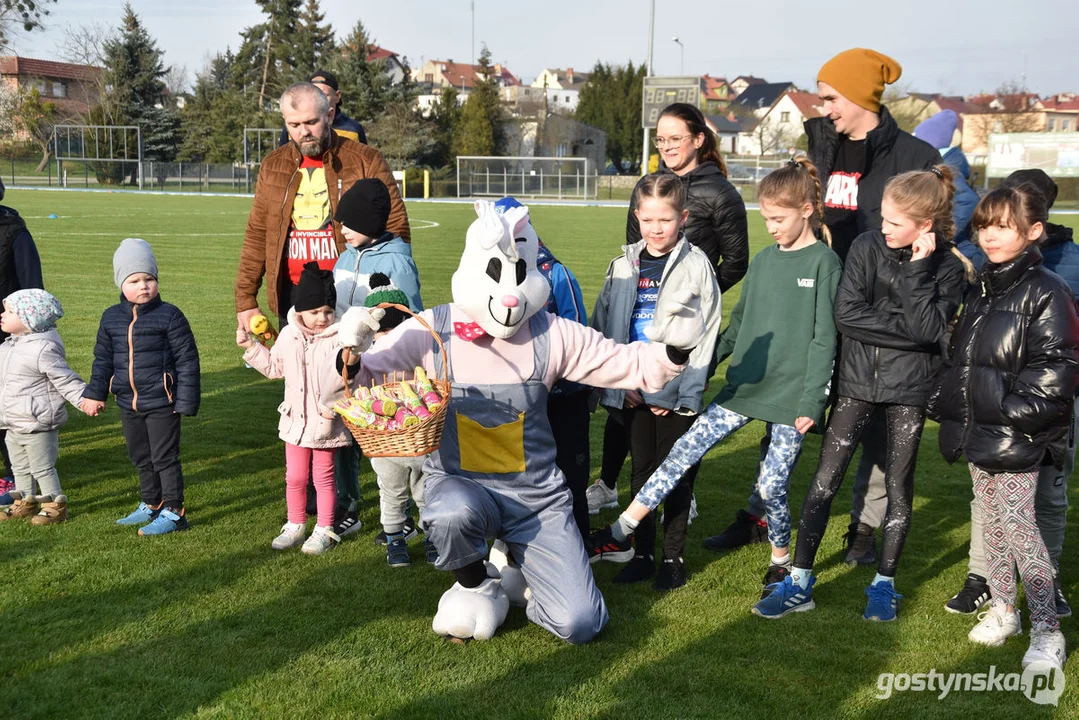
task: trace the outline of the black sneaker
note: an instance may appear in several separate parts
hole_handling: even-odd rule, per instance
[[[407,544],[403,537],[396,537],[386,545],[387,561],[388,565],[395,568],[402,567],[407,567],[411,564],[410,561]]]
[[[412,516],[407,516],[404,522],[403,528],[404,538],[406,542],[415,538],[419,533]],[[384,529],[376,535],[374,542],[378,545],[387,545],[387,538]]]
[[[357,513],[345,511],[338,512],[333,526],[334,533],[343,538],[349,534],[359,531],[362,527],[362,523],[359,519]]]
[[[623,563],[631,560],[635,555],[631,536],[620,542],[615,540],[609,525],[590,534],[586,546],[586,550],[590,564],[602,560]]]
[[[426,537],[423,542],[426,561],[431,564],[437,563],[438,558],[438,553],[437,549],[431,540]]]
[[[744,510],[738,509],[735,520],[724,530],[720,534],[706,538],[703,543],[706,548],[717,551],[734,549],[745,545],[768,542],[767,525],[757,518]]]
[[[783,583],[786,577],[790,576],[790,566],[773,565],[769,566],[762,583],[763,587],[760,600],[763,600],[770,596],[777,585]]]
[[[968,615],[976,613],[983,606],[990,601],[992,597],[985,577],[969,573],[962,589],[946,603],[945,608],[948,612]]]
[[[613,579],[613,583],[624,584],[636,583],[644,581],[652,577],[655,573],[655,564],[653,555],[635,555],[617,575]]]
[[[670,559],[665,558],[659,569],[654,582],[654,588],[659,591],[670,591],[681,587],[685,585],[687,581],[687,575],[682,558]]]
[[[1054,586],[1054,599],[1057,619],[1066,618],[1072,616],[1072,610],[1067,600],[1062,591],[1060,585],[1055,583]]]
[[[851,526],[845,539],[845,544],[848,549],[844,562],[849,565],[865,565],[877,563],[877,556],[875,542],[875,529],[865,523],[859,523]]]

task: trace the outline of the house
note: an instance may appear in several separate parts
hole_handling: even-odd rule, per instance
[[[18,56],[0,56],[0,83],[10,88],[36,88],[44,100],[54,103],[63,118],[85,117],[98,100],[103,69],[98,67],[27,58]]]
[[[706,74],[701,77],[700,108],[705,114],[714,113],[726,109],[734,95],[734,93],[725,78],[714,78]]]
[[[431,85],[434,90],[447,86],[453,86],[466,95],[471,90],[475,83],[481,80],[481,66],[472,64],[458,63],[451,60],[429,60],[420,67],[412,71],[412,80],[418,83],[425,83]],[[492,77],[501,88],[520,84],[519,80],[501,64],[496,64],[491,67]]]
[[[370,45],[368,51],[367,62],[371,63],[376,62],[381,62],[384,64],[386,73],[390,79],[391,83],[395,85],[402,83],[406,76],[407,69],[405,65],[401,60],[397,53],[375,45]]]
[[[969,116],[986,112],[985,106],[969,102],[960,96],[950,96],[935,94],[913,93],[887,105],[889,111],[901,128],[911,131],[924,120],[944,110],[952,110],[958,117],[957,135],[953,139],[953,145],[960,145],[963,134],[964,119]]]
[[[577,106],[580,88],[588,81],[590,74],[577,72],[571,67],[564,70],[559,68],[549,69],[545,68],[531,84],[531,88],[545,90],[547,97],[548,110],[565,114],[574,112]]]
[[[796,88],[791,82],[772,83],[762,83],[747,86],[732,102],[731,106],[741,111],[750,112],[759,118],[763,118],[777,101],[786,93]]]
[[[508,120],[504,127],[507,138],[507,155],[513,157],[583,157],[588,159],[586,173],[590,175],[601,173],[606,164],[607,135],[604,131],[560,114],[549,112],[541,123],[540,117]]]
[[[788,155],[804,133],[803,123],[808,119],[822,116],[821,104],[817,94],[787,90],[769,107],[763,116],[745,119],[737,143],[737,153],[749,155]],[[747,90],[747,94],[753,91],[757,86],[752,86]]]
[[[734,96],[741,95],[749,86],[767,84],[766,80],[749,75],[750,76],[739,76],[729,83],[730,89]]]
[[[717,147],[721,153],[734,154],[739,154],[738,138],[743,131],[743,121],[732,113],[725,115],[705,115],[706,126],[717,136]]]
[[[1046,114],[1046,132],[1079,132],[1079,97],[1071,93],[1063,93],[1038,101],[1036,106]]]

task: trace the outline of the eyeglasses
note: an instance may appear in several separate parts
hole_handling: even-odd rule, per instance
[[[681,145],[685,140],[693,138],[690,134],[683,136],[673,136],[668,138],[656,137],[652,139],[652,143],[656,148],[661,149],[668,146],[676,147]]]

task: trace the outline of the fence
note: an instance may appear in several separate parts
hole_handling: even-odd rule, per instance
[[[597,197],[598,176],[586,157],[541,157],[519,156],[514,157],[457,156],[457,197],[500,196],[509,195],[528,198],[593,199]]]

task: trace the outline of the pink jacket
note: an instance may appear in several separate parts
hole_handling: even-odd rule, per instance
[[[298,319],[283,329],[271,350],[258,343],[244,352],[244,360],[269,379],[285,378],[285,397],[278,409],[280,415],[279,436],[284,442],[306,448],[324,449],[342,447],[350,443],[350,435],[340,418],[332,410],[332,401],[343,396],[344,384],[341,376],[336,369],[336,360],[339,350],[336,324],[317,334],[301,325]]]

